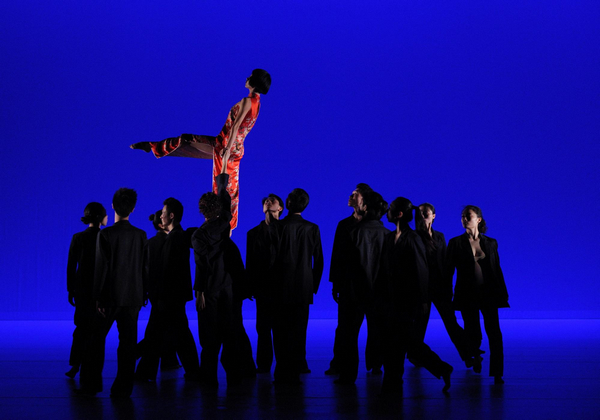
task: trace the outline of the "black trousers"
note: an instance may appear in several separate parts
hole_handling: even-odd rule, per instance
[[[273,361],[273,343],[272,334],[275,315],[275,306],[272,299],[263,297],[264,298],[256,298],[256,320],[257,342],[257,350],[256,363],[258,368],[266,371],[270,371]]]
[[[275,302],[275,314],[273,328],[273,342],[276,361],[276,365],[274,373],[274,379],[278,382],[289,382],[293,383],[299,381],[299,373],[303,366],[306,366],[306,335],[309,312],[309,305],[307,304],[288,302]]]
[[[165,354],[169,348],[174,347],[184,368],[186,373],[197,373],[199,369],[199,358],[194,338],[189,328],[189,324],[185,308],[186,302],[165,302],[159,300],[153,303],[145,334],[141,357],[137,367],[137,374],[145,378],[154,380],[156,378],[161,356]]]
[[[464,329],[470,351],[475,353],[479,348],[482,341],[482,335],[479,314],[480,311],[484,321],[484,325],[488,338],[490,350],[490,363],[489,376],[503,376],[504,361],[503,350],[503,340],[499,322],[498,308],[484,306],[480,308],[474,307],[461,310],[464,324]]]
[[[98,392],[102,391],[102,373],[105,357],[105,345],[106,337],[115,321],[116,321],[119,334],[119,343],[117,351],[117,360],[118,366],[116,378],[111,388],[111,394],[126,396],[131,395],[133,387],[136,359],[137,325],[140,307],[106,307],[105,312],[105,318],[99,315],[95,316],[94,321],[93,333],[90,342],[89,350],[84,356],[80,374],[81,387],[90,390]]]
[[[367,370],[374,368],[381,368],[383,361],[383,352],[381,340],[382,316],[372,304],[367,306],[354,302],[348,302],[341,298],[338,307],[338,353],[336,356],[336,368],[340,374],[340,379],[351,381],[355,381],[358,374],[359,359],[358,338],[361,327],[365,316],[367,320],[368,332],[366,350],[366,358]]]
[[[243,322],[242,308],[244,300],[234,297],[234,316],[233,320],[234,336],[235,341],[234,348],[237,354],[235,357],[236,369],[242,376],[251,377],[256,375],[256,365],[254,361],[252,349],[250,340],[246,332]]]
[[[221,351],[221,362],[228,376],[239,376],[238,364],[236,360],[234,325],[234,314],[232,288],[229,286],[216,293],[209,295],[205,295],[205,309],[198,312],[198,319],[199,339],[201,347],[200,367],[202,376],[209,382],[217,382],[217,374],[219,355]]]
[[[330,362],[330,368],[336,370],[338,370],[339,364],[338,356],[341,352],[340,348],[340,344],[339,337],[340,331],[339,323],[340,313],[339,302],[338,304],[338,324],[336,327],[334,336],[333,357],[331,361]]]
[[[70,366],[79,367],[82,363],[83,358],[86,351],[93,332],[94,319],[96,314],[95,302],[91,301],[76,300],[76,304],[74,318],[75,329],[73,333],[73,339],[70,353],[69,362]]]
[[[429,348],[424,342],[420,342],[414,339],[417,314],[421,309],[419,308],[412,308],[409,310],[403,310],[393,309],[388,312],[386,321],[384,343],[384,371],[383,386],[394,386],[402,383],[402,378],[404,371],[404,360],[408,351],[415,354],[424,367],[438,379],[443,375],[451,371],[452,369],[451,365],[441,360],[438,355]]]
[[[451,340],[458,352],[462,360],[472,357],[479,353],[471,353],[465,332],[461,326],[457,322],[455,311],[452,306],[451,299],[434,298],[425,311],[419,311],[415,320],[415,340],[418,342],[424,342],[427,327],[430,315],[431,303],[433,303],[438,311],[443,322],[446,330]],[[407,357],[419,361],[416,355],[409,352]]]

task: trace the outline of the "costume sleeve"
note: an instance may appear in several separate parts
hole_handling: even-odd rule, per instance
[[[99,302],[104,294],[105,283],[109,265],[110,245],[103,232],[100,232],[97,237],[96,246],[95,271],[93,293],[93,299]]]
[[[491,240],[490,249],[492,247],[495,258],[495,266],[493,269],[496,275],[496,288],[501,300],[503,304],[504,302],[508,303],[508,298],[509,298],[507,289],[503,273],[500,265],[498,249],[498,244],[496,240]]]
[[[442,277],[441,279],[442,285],[441,285],[443,294],[451,300],[453,295],[452,279],[453,273],[451,274],[449,279],[445,272],[445,268],[448,254],[447,249],[446,241],[444,235],[440,232],[436,232],[438,235],[438,239],[436,245],[438,248],[437,252],[438,258],[437,263]]]
[[[77,269],[79,257],[81,253],[81,247],[78,243],[77,239],[77,235],[73,235],[73,237],[69,249],[67,267],[67,290],[69,294],[73,294],[75,292],[76,282]]]
[[[208,280],[210,273],[210,268],[208,258],[208,250],[206,244],[206,239],[202,238],[202,233],[200,229],[195,232],[192,238],[192,244],[194,251],[194,255],[196,266],[196,274],[193,288],[194,290],[202,293],[207,290]]]
[[[259,289],[260,269],[261,265],[259,261],[260,256],[260,252],[256,249],[258,245],[256,236],[258,235],[252,230],[247,232],[246,253],[246,273],[247,279],[252,296],[256,296]]]
[[[317,293],[322,275],[324,265],[322,247],[321,239],[320,235],[320,231],[318,227],[316,227],[315,236],[315,245],[313,253],[313,293],[316,294]]]
[[[333,283],[333,289],[339,291],[340,281],[343,281],[345,277],[345,264],[347,261],[347,256],[348,246],[350,239],[349,231],[340,222],[336,229],[332,251],[329,276],[329,281]]]
[[[429,279],[429,272],[427,262],[426,249],[420,237],[416,236],[414,241],[413,248],[415,265],[418,283],[418,289],[420,297],[420,303],[428,303],[429,301],[428,291]]]
[[[146,268],[146,261],[145,263],[146,255],[146,250],[148,241],[146,233],[142,231],[143,241],[142,240],[143,245],[141,250],[142,252],[141,256],[142,258],[142,288],[143,298],[144,304],[148,298],[149,294],[150,282],[149,272]]]

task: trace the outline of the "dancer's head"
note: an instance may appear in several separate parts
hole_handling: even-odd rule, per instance
[[[114,209],[118,216],[125,218],[129,216],[133,211],[135,207],[137,200],[137,194],[135,190],[127,188],[121,188],[114,193],[112,204]]]
[[[204,216],[206,220],[210,220],[217,217],[221,213],[222,207],[221,202],[216,194],[212,192],[207,192],[200,197],[199,204],[199,209],[200,213]]]
[[[273,212],[274,211],[278,211],[277,217],[281,217],[284,209],[284,203],[282,199],[278,196],[274,194],[269,194],[268,196],[262,199],[263,213],[267,213],[269,211]]]
[[[157,211],[149,216],[149,220],[153,223],[153,227],[158,231],[163,230],[162,222],[161,219],[162,209]]]
[[[269,91],[271,83],[271,78],[270,74],[266,71],[262,69],[253,69],[251,76],[247,78],[247,82],[250,87],[253,87],[255,92],[261,94],[265,94]]]
[[[380,220],[381,218],[386,212],[388,208],[388,204],[379,193],[372,191],[367,191],[361,195],[359,206],[360,211],[365,213],[365,219],[374,220]]]
[[[183,214],[184,209],[182,204],[176,199],[172,197],[166,199],[163,203],[164,206],[161,215],[161,219],[162,223],[165,228],[171,224],[177,225],[181,222]]]
[[[305,210],[309,203],[309,197],[308,193],[304,190],[300,188],[295,188],[288,196],[286,200],[286,205],[290,214],[301,213]]]
[[[435,207],[430,203],[426,202],[419,205],[419,209],[421,213],[423,218],[424,224],[423,228],[428,229],[428,226],[432,225],[436,216],[436,214]],[[419,228],[419,226],[416,227]]]
[[[474,230],[476,227],[480,233],[485,233],[487,230],[487,226],[484,218],[483,218],[481,209],[479,207],[472,205],[468,205],[463,208],[461,215],[461,221],[465,229],[469,229]]]
[[[390,205],[387,214],[388,221],[392,223],[399,223],[402,225],[406,225],[413,220],[413,210],[414,212],[415,222],[418,226],[423,223],[423,217],[418,207],[415,207],[410,200],[404,197],[397,197]]]
[[[361,199],[363,195],[369,191],[372,191],[371,187],[368,184],[364,183],[359,183],[353,191],[349,198],[348,202],[348,206],[350,207],[357,208]]]
[[[104,207],[101,203],[95,202],[91,202],[86,205],[84,212],[84,216],[80,219],[83,223],[88,225],[91,224],[95,226],[106,225],[106,221],[107,215],[106,211]]]

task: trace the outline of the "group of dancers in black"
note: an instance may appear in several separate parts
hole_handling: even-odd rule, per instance
[[[306,359],[306,335],[310,306],[318,289],[324,267],[319,227],[300,216],[309,203],[309,194],[297,187],[284,200],[272,193],[262,201],[265,219],[247,233],[246,268],[231,234],[231,198],[227,191],[228,173],[216,176],[217,193],[209,192],[201,196],[198,208],[206,221],[198,228],[182,229],[183,204],[173,198],[165,199],[162,210],[151,217],[158,233],[148,241],[144,231],[131,225],[128,219],[138,199],[134,189],[120,188],[113,197],[115,225],[101,229],[108,219],[104,207],[97,202],[86,205],[82,221],[90,226],[73,237],[69,253],[67,276],[69,300],[76,308],[69,378],[80,372],[80,394],[93,395],[101,391],[106,336],[115,321],[119,330],[118,371],[110,392],[113,397],[130,397],[135,380],[156,381],[159,364],[176,364],[178,355],[188,380],[198,381],[207,387],[218,387],[217,372],[219,352],[229,385],[260,373],[270,373],[275,358],[274,384],[299,384],[301,374],[310,372]],[[486,226],[479,207],[466,205],[461,214],[465,234],[451,239],[447,247],[443,234],[432,229],[436,209],[428,203],[417,206],[400,196],[389,204],[366,184],[358,184],[348,202],[354,213],[338,223],[333,246],[330,271],[334,299],[338,305],[338,321],[332,360],[326,374],[336,374],[340,385],[355,384],[359,366],[358,335],[365,315],[368,325],[366,368],[373,374],[383,374],[382,391],[387,392],[401,389],[405,357],[444,381],[444,391],[448,390],[453,369],[423,342],[432,303],[436,305],[449,335],[466,367],[482,372],[480,311],[491,347],[489,373],[497,384],[503,383],[503,347],[497,308],[508,307],[508,295],[499,262],[496,240],[485,236]],[[242,301],[248,298],[256,298],[256,327],[258,335],[256,365],[242,319]],[[194,300],[198,314],[199,341],[202,349],[200,359],[185,311],[186,302]],[[137,343],[138,310],[150,300],[152,309],[143,341]],[[189,260],[193,248],[196,272],[193,287]],[[397,228],[390,232],[381,221],[384,214]],[[455,311],[461,310],[465,328],[457,323]],[[453,291],[453,277],[456,270],[456,285]],[[408,225],[415,218],[415,230]],[[280,219],[286,207],[288,215]]]

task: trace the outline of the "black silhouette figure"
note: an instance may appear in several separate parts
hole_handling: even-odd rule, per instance
[[[388,211],[388,220],[396,225],[396,230],[386,236],[383,250],[381,277],[378,281],[377,295],[386,312],[384,347],[384,364],[383,393],[401,389],[405,355],[409,352],[416,355],[426,369],[438,378],[443,378],[445,384],[443,390],[447,391],[450,386],[450,378],[453,368],[445,362],[422,341],[414,341],[415,322],[426,308],[429,301],[428,292],[428,283],[429,277],[425,247],[419,235],[409,227],[408,223],[413,220],[413,212],[416,208],[416,220],[423,219],[420,212],[407,198],[399,197],[392,202]]]
[[[275,194],[270,194],[262,200],[263,212],[266,218],[259,225],[248,231],[247,236],[246,272],[252,288],[252,293],[256,300],[256,314],[257,350],[256,362],[258,373],[269,373],[273,362],[273,344],[272,335],[275,313],[275,304],[274,289],[276,284],[280,279],[275,268],[276,248],[278,244],[276,222],[270,222],[279,220],[284,208],[283,200]]]
[[[104,361],[106,337],[115,320],[119,331],[118,369],[116,378],[111,388],[111,397],[129,397],[132,393],[136,359],[137,325],[139,310],[146,300],[146,291],[144,267],[144,248],[146,241],[146,232],[135,227],[129,221],[129,216],[136,206],[137,194],[133,189],[120,188],[113,197],[113,207],[115,211],[115,224],[102,230],[98,235],[93,294],[93,298],[97,303],[98,311],[94,323],[94,330],[90,344],[90,351],[85,354],[81,369],[81,394],[93,394],[102,391],[102,373]]]
[[[390,231],[384,227],[380,219],[386,213],[388,206],[379,193],[370,191],[363,194],[358,201],[358,207],[363,218],[350,233],[350,240],[346,255],[345,267],[346,273],[342,276],[342,280],[333,284],[338,293],[338,331],[339,345],[342,350],[337,356],[338,368],[340,376],[336,383],[341,384],[353,384],[357,378],[359,361],[358,338],[363,319],[367,318],[368,334],[366,353],[367,370],[372,370],[375,374],[380,373],[383,362],[382,339],[382,314],[374,298],[376,283],[380,269],[383,244],[386,236]]]
[[[145,335],[141,358],[136,371],[136,378],[142,380],[156,380],[160,357],[171,348],[175,349],[185,370],[186,379],[199,379],[199,362],[197,350],[193,336],[190,330],[185,308],[186,302],[193,300],[191,273],[189,260],[191,244],[190,231],[184,231],[180,224],[183,216],[183,205],[174,198],[169,198],[164,201],[160,217],[161,224],[166,234],[162,242],[159,235],[149,240],[146,248],[149,276],[149,297],[152,308]]]
[[[504,365],[503,348],[503,343],[498,314],[498,308],[509,307],[508,300],[508,294],[502,271],[500,267],[497,241],[482,234],[488,230],[480,208],[469,204],[462,211],[461,218],[465,233],[449,240],[446,278],[451,282],[455,269],[457,274],[453,304],[455,309],[461,311],[470,352],[475,355],[473,369],[477,372],[481,372],[481,357],[476,353],[482,342],[482,336],[479,315],[481,311],[490,347],[490,362],[489,375],[494,377],[495,383],[500,384],[504,383],[502,378]]]
[[[93,322],[96,310],[95,302],[92,296],[94,278],[96,247],[97,236],[100,231],[100,226],[106,226],[107,220],[106,210],[101,203],[91,202],[85,207],[82,222],[88,225],[87,229],[73,236],[69,250],[67,269],[67,286],[69,303],[75,307],[74,322],[76,327],[73,333],[73,339],[69,361],[71,369],[64,374],[72,379],[78,373],[92,333]]]

